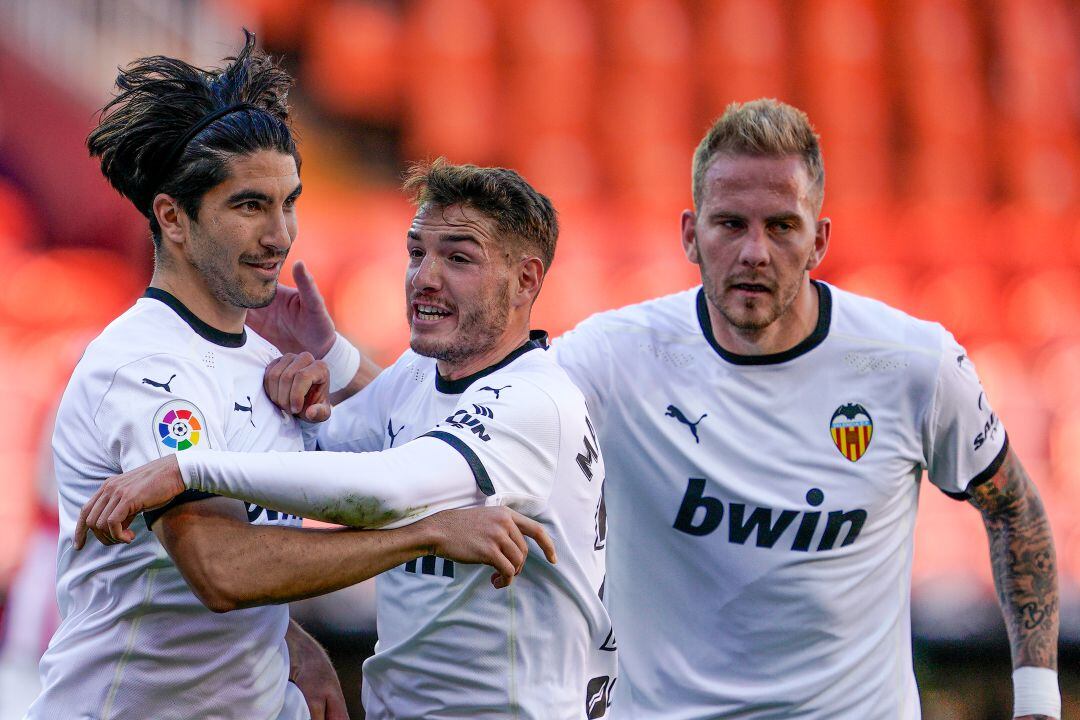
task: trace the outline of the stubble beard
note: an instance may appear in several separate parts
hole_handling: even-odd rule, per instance
[[[251,309],[266,307],[273,301],[277,291],[277,282],[265,284],[260,283],[258,289],[253,291],[245,288],[240,275],[239,259],[234,260],[215,242],[193,226],[192,239],[200,251],[192,254],[190,262],[202,279],[210,293],[218,302],[240,308]]]
[[[510,304],[508,286],[503,286],[495,297],[486,302],[480,302],[474,307],[464,312],[458,307],[459,319],[458,326],[450,337],[443,339],[411,338],[410,347],[415,353],[452,365],[458,365],[489,350],[493,347],[508,325]],[[407,307],[409,324],[411,329],[413,322],[411,301]]]
[[[705,295],[712,307],[717,308],[728,324],[737,330],[750,333],[759,332],[769,327],[788,311],[796,298],[802,281],[801,275],[788,286],[780,286],[772,293],[753,301],[753,305],[748,302],[735,301],[727,302],[723,287],[718,288],[703,259],[700,266]]]

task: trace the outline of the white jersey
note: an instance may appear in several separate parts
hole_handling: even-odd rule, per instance
[[[607,461],[610,534],[607,602],[620,640],[620,681],[614,694],[613,718],[684,720],[712,718],[919,718],[920,711],[910,649],[909,594],[914,525],[922,470],[942,490],[962,498],[969,484],[990,478],[1003,461],[1008,442],[964,351],[940,325],[917,320],[877,302],[816,283],[820,301],[819,323],[806,340],[783,354],[756,357],[733,355],[716,344],[700,288],[592,317],[555,343],[556,358],[585,393]]]
[[[381,574],[376,581],[378,642],[375,655],[364,663],[363,697],[367,718],[506,718],[564,720],[605,717],[616,674],[615,638],[600,596],[604,588],[606,523],[602,491],[605,473],[583,397],[535,339],[482,373],[451,382],[438,377],[435,361],[408,351],[362,392],[335,408],[331,419],[319,429],[320,450],[370,451],[397,448],[419,436],[435,437],[450,445],[468,461],[476,482],[476,504],[509,504],[540,522],[555,541],[559,562],[551,566],[533,541],[525,569],[506,590],[490,586],[491,567],[457,564],[431,555]]]
[[[169,294],[153,288],[88,346],[70,381],[59,408],[53,444],[60,499],[57,595],[62,621],[41,662],[42,694],[28,712],[31,719],[92,718],[99,720],[138,718],[188,720],[192,718],[295,719],[308,717],[305,703],[294,685],[288,684],[289,660],[284,638],[288,621],[287,606],[260,607],[216,614],[202,606],[148,525],[166,509],[136,517],[131,526],[136,538],[130,545],[103,546],[91,537],[80,552],[72,549],[73,532],[80,510],[105,479],[172,452],[227,449],[253,451],[302,449],[303,441],[297,422],[274,407],[261,391],[264,368],[278,353],[268,342],[251,332],[229,335],[205,325]],[[247,518],[255,524],[299,525],[299,519],[249,505]],[[208,497],[190,491],[166,506]]]

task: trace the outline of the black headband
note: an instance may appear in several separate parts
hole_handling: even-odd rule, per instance
[[[244,102],[231,105],[214,111],[204,116],[190,128],[176,141],[169,148],[164,161],[159,166],[159,172],[156,179],[151,188],[155,195],[160,191],[160,185],[169,175],[190,142],[202,131],[221,118],[236,112],[247,110],[259,110],[259,108],[249,103]],[[152,213],[152,207],[147,209]]]

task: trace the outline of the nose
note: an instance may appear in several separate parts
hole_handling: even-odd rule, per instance
[[[768,237],[764,228],[753,224],[743,236],[739,254],[739,260],[742,265],[750,267],[758,267],[768,264],[769,258]]]
[[[409,281],[414,289],[418,291],[435,291],[441,288],[441,271],[437,258],[430,254],[425,256],[415,271],[411,271],[411,275]]]
[[[279,253],[287,252],[290,248],[296,232],[295,221],[282,210],[271,214],[271,219],[260,241],[263,246]]]

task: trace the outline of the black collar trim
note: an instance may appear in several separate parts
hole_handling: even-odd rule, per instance
[[[792,348],[778,353],[759,355],[746,355],[733,353],[720,346],[713,333],[707,302],[703,288],[699,289],[696,300],[697,314],[701,328],[707,340],[712,347],[724,360],[737,365],[767,365],[788,362],[814,349],[824,341],[828,334],[831,322],[831,292],[826,284],[811,280],[818,293],[819,305],[819,317],[815,328],[812,333]]]
[[[541,349],[546,350],[548,346],[548,332],[540,330],[532,330],[530,334],[530,339],[513,351],[500,361],[477,372],[462,378],[454,380],[445,379],[437,370],[435,384],[436,390],[445,394],[460,394],[479,378],[489,375],[504,367],[531,350]]]
[[[210,342],[223,347],[236,348],[243,347],[246,342],[246,329],[238,333],[230,333],[214,328],[199,318],[173,295],[159,288],[149,286],[142,296],[160,301],[169,307],[181,317],[191,328],[195,333]]]

